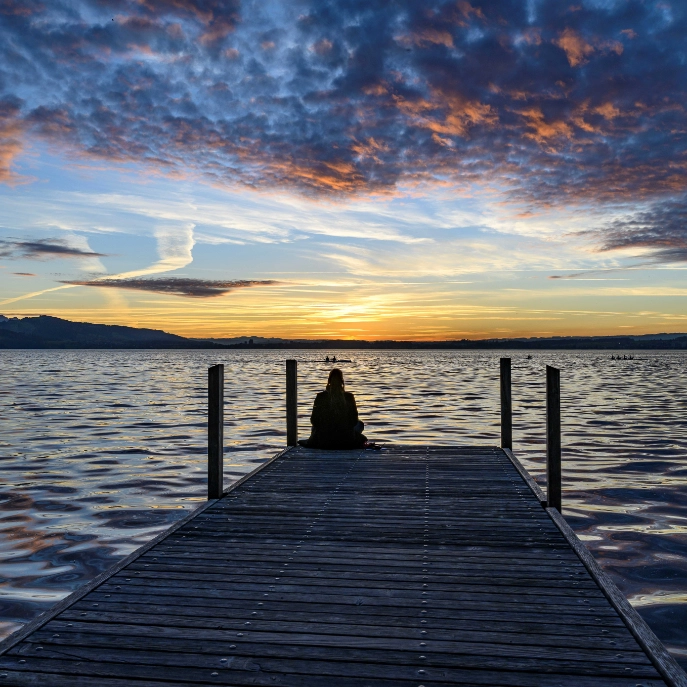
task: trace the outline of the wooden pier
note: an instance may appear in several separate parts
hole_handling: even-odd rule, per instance
[[[13,636],[0,645],[0,684],[56,687],[103,687],[183,685],[278,685],[294,687],[442,687],[447,685],[585,687],[687,686],[687,677],[570,530],[557,509],[543,507],[544,498],[509,450],[495,447],[391,446],[380,451],[325,452],[291,447],[251,474]]]

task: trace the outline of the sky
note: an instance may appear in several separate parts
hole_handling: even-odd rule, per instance
[[[0,0],[0,313],[9,316],[53,315],[73,320],[156,328],[191,337],[275,336],[304,338],[437,339],[687,332],[687,3],[674,1],[448,0],[280,0]]]

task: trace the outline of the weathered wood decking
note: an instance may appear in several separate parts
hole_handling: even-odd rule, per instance
[[[0,684],[98,687],[184,685],[271,685],[343,687],[477,685],[592,687],[686,685],[684,675],[555,512],[546,512],[523,471],[499,448],[397,446],[378,452],[318,452],[297,448],[280,455],[219,500],[210,503],[129,558],[125,564],[63,602],[56,611],[6,642],[0,661]]]

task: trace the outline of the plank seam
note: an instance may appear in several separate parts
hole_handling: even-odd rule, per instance
[[[128,565],[136,560],[160,542],[198,516],[263,469],[287,453],[293,447],[287,447],[229,486],[223,493],[221,498],[208,500],[186,516],[122,559],[73,592],[55,605],[4,639],[0,644],[0,657],[35,631],[42,627],[76,602],[84,597]]]

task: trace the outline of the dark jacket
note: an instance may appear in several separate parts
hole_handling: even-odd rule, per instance
[[[312,432],[308,442],[308,447],[324,449],[352,449],[362,447],[367,439],[356,429],[359,422],[357,408],[354,395],[349,392],[344,392],[344,403],[335,403],[329,391],[324,391],[317,394],[314,404],[311,418]]]

